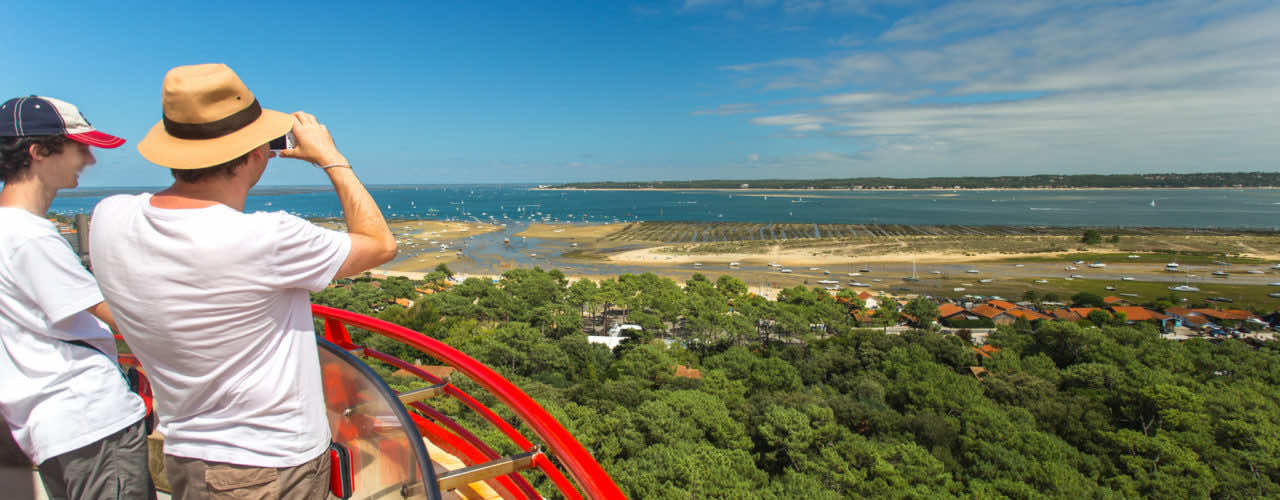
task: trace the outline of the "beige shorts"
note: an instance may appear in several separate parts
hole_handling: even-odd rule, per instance
[[[264,468],[204,461],[196,459],[166,455],[164,470],[172,489],[171,493],[173,500],[196,500],[243,499],[247,500],[288,499],[307,500],[329,498],[330,465],[327,451],[318,457],[300,465],[286,468]]]

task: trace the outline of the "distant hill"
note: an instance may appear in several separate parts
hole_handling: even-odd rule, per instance
[[[581,182],[539,187],[585,189],[594,188],[631,189],[745,188],[756,189],[916,189],[1039,188],[1047,189],[1068,188],[1157,188],[1280,187],[1280,173],[1270,172],[1182,173],[1094,175],[1044,175],[1022,176],[898,178],[875,177],[796,180],[774,179],[712,180],[625,182]]]

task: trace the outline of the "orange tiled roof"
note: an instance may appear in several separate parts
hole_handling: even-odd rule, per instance
[[[1111,308],[1113,312],[1123,312],[1126,316],[1127,320],[1132,321],[1141,321],[1162,320],[1169,319],[1169,316],[1155,311],[1136,306],[1114,306]]]
[[[1184,316],[1184,323],[1188,325],[1198,326],[1203,325],[1210,322],[1209,318],[1202,315],[1196,315]]]
[[[966,310],[958,305],[947,303],[939,305],[938,309],[940,318],[945,318],[950,317],[956,314],[962,313]]]
[[[1019,308],[1005,311],[1008,314],[1018,318],[1024,318],[1030,321],[1049,319],[1051,317],[1049,316],[1032,310]]]
[[[995,307],[1006,311],[1018,308],[1017,305],[1007,301],[999,300],[989,300],[988,304]]]
[[[1006,312],[1002,310],[985,304],[981,304],[970,309],[970,312],[982,317],[989,319],[995,318],[997,316]]]
[[[1194,309],[1193,311],[1215,319],[1224,320],[1236,320],[1240,321],[1247,320],[1255,316],[1247,311],[1237,309],[1227,310],[1217,310],[1204,308],[1202,309]]]
[[[1127,299],[1121,297],[1113,296],[1108,296],[1103,298],[1103,302],[1109,305],[1114,304],[1119,302],[1123,302]]]
[[[1073,307],[1068,309],[1082,318],[1087,318],[1089,313],[1096,310],[1100,310],[1099,308],[1089,307]]]
[[[675,376],[696,379],[701,379],[702,375],[700,370],[686,367],[682,365],[676,365],[675,370]]]
[[[1185,308],[1175,306],[1166,308],[1165,313],[1186,317],[1196,312],[1191,309]]]
[[[395,303],[401,306],[408,308],[412,307],[414,303],[413,301],[406,298],[396,298]]]
[[[873,295],[866,291],[863,291],[857,295],[858,298],[864,300],[864,301],[869,298],[873,298]]]
[[[1074,312],[1069,309],[1057,309],[1052,311],[1051,314],[1054,318],[1061,320],[1068,321],[1078,321],[1082,319],[1078,314]]]

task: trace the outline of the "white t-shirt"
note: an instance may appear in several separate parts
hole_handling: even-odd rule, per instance
[[[67,241],[58,234],[54,224],[23,209],[0,206],[0,409],[17,443],[35,463],[81,448],[119,431],[143,418],[146,410],[142,399],[130,391],[115,362],[115,341],[106,325],[85,310],[103,300],[95,281],[79,261]],[[102,352],[66,342],[80,340],[99,348]]]
[[[165,434],[164,452],[169,455],[260,467],[293,467],[316,457],[325,450],[330,441],[308,292],[325,289],[350,251],[349,235],[325,229],[283,212],[245,214],[221,204],[201,209],[163,209],[150,206],[151,194],[111,196],[99,202],[92,217],[90,250],[94,271],[120,330],[146,370],[153,389],[159,430]]]

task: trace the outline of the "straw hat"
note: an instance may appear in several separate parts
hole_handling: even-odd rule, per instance
[[[175,67],[164,78],[162,103],[163,117],[136,146],[140,154],[153,163],[173,169],[198,169],[217,165],[234,159],[291,131],[293,116],[280,112],[261,108],[255,97],[233,71],[223,63]]]

